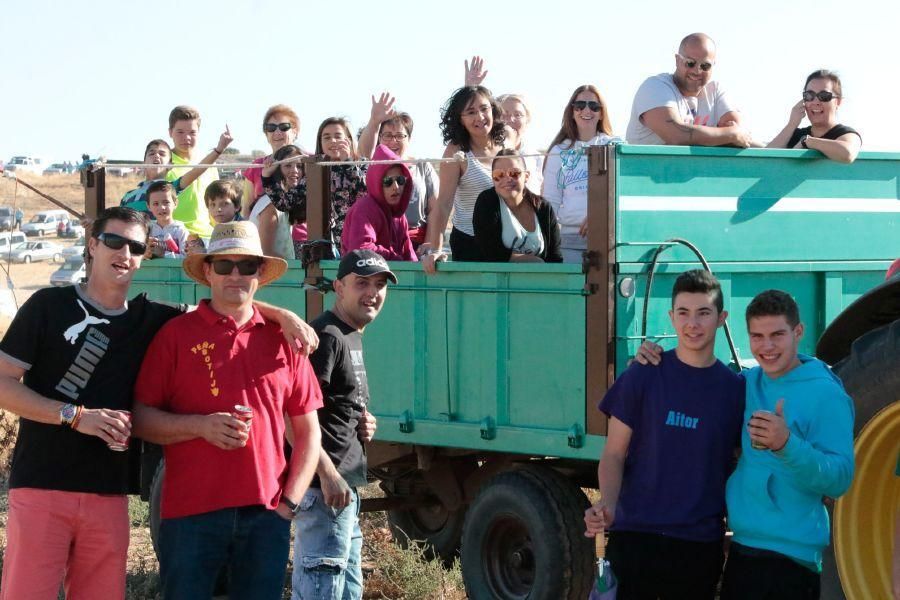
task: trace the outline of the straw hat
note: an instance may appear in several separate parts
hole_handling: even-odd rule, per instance
[[[206,286],[210,285],[204,273],[203,263],[207,257],[215,255],[242,255],[263,258],[263,265],[259,278],[259,286],[261,287],[282,276],[287,270],[287,262],[282,258],[263,255],[258,230],[252,222],[246,221],[234,221],[226,223],[217,224],[214,228],[207,247],[207,252],[188,255],[183,262],[183,268],[186,274],[193,280]]]

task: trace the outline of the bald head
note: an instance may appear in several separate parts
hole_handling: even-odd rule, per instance
[[[706,34],[697,32],[684,37],[679,46],[679,53],[683,54],[690,49],[699,49],[714,55],[716,50],[716,45],[713,39]]]

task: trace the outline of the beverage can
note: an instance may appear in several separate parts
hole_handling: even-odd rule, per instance
[[[766,445],[755,441],[751,438],[750,444],[752,449],[762,450],[769,449]],[[754,414],[761,413],[772,414],[772,411],[761,409],[754,412]]]
[[[249,422],[253,416],[253,411],[251,407],[244,405],[235,404],[234,407],[234,411],[235,417],[245,422]]]

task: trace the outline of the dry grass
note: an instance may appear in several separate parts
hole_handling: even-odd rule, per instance
[[[39,176],[25,174],[21,176],[24,181],[43,192],[79,212],[84,212],[84,190],[80,183],[79,174]],[[53,204],[22,185],[18,185],[15,179],[0,177],[0,205],[21,207],[26,214],[25,221],[36,211],[58,208]],[[140,180],[137,176],[119,177],[106,176],[106,190],[107,206],[116,205],[124,194],[137,186]]]

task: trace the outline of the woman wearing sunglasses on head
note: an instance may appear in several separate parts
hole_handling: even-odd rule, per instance
[[[299,117],[293,109],[283,104],[279,104],[270,107],[266,112],[263,121],[262,130],[272,151],[272,155],[255,159],[252,163],[261,165],[277,151],[284,146],[293,144],[299,133]],[[242,215],[245,219],[248,219],[255,203],[264,193],[261,174],[261,168],[246,168],[240,172],[244,180],[243,190]]]
[[[543,197],[553,208],[560,222],[563,262],[582,262],[581,254],[586,248],[587,222],[587,194],[588,176],[586,146],[602,145],[621,140],[613,136],[606,104],[597,88],[590,84],[580,86],[573,92],[564,110],[561,129],[551,143],[544,170]]]
[[[562,262],[559,228],[553,208],[539,196],[530,191],[527,187],[529,176],[524,159],[518,156],[515,150],[505,148],[493,159],[492,169],[493,187],[482,192],[477,199],[473,215],[475,238],[481,253],[481,260],[487,262]]]
[[[341,243],[341,253],[345,254],[353,250],[362,249],[372,250],[388,260],[418,261],[408,230],[408,222],[405,215],[413,190],[411,171],[404,163],[390,164],[374,164],[369,167],[366,174],[367,193],[354,204],[346,215]],[[383,144],[377,147],[372,158],[376,161],[395,160],[400,157]]]
[[[813,149],[838,162],[851,163],[856,159],[861,147],[861,136],[853,128],[838,123],[837,111],[842,99],[842,88],[839,76],[834,72],[827,70],[817,70],[808,76],[801,100],[793,106],[788,124],[784,128],[766,147],[773,148]],[[804,117],[809,118],[810,126],[803,128],[799,127]]]
[[[479,261],[480,251],[474,237],[472,214],[477,196],[493,184],[488,164],[504,146],[505,126],[501,119],[501,110],[488,89],[480,85],[460,88],[449,99],[442,110],[441,127],[443,138],[447,144],[443,157],[452,158],[458,153],[464,153],[465,162],[442,163],[439,175],[440,189],[437,201],[428,221],[427,248],[421,259],[423,269],[430,274],[435,273],[435,262],[445,256],[441,251],[443,247],[443,235],[452,209],[453,213],[453,228],[449,240],[454,261]]]

